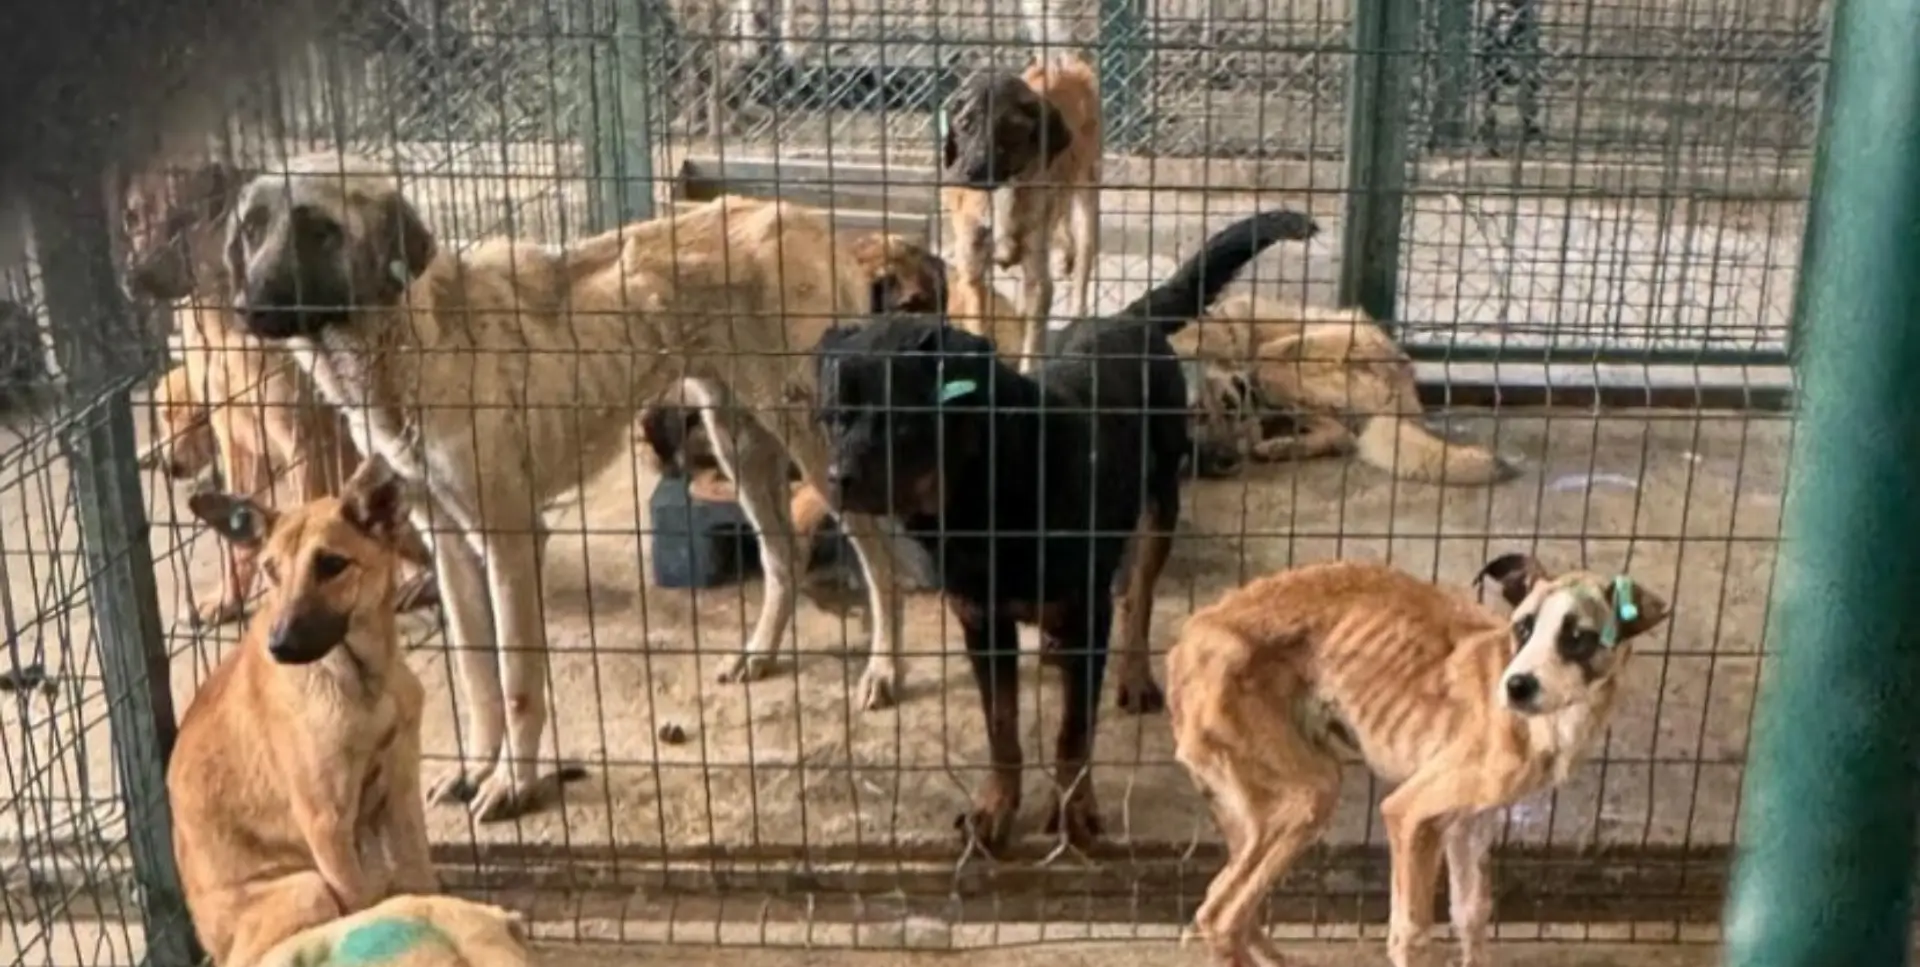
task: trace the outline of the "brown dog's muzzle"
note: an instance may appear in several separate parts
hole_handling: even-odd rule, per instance
[[[316,607],[301,608],[297,606],[277,619],[269,633],[268,648],[270,655],[279,663],[289,665],[305,665],[322,659],[345,640],[349,629],[349,619],[347,615]]]

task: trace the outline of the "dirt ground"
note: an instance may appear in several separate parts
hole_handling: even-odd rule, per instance
[[[1260,468],[1245,480],[1195,484],[1187,490],[1183,536],[1162,586],[1154,638],[1162,648],[1184,615],[1249,577],[1293,564],[1339,557],[1377,558],[1458,586],[1494,553],[1532,545],[1548,560],[1630,568],[1641,581],[1673,593],[1677,611],[1668,631],[1643,647],[1605,750],[1552,799],[1516,806],[1509,836],[1520,843],[1724,844],[1733,818],[1779,512],[1787,424],[1779,418],[1694,413],[1548,414],[1456,417],[1452,432],[1490,442],[1528,467],[1525,476],[1491,490],[1412,486],[1340,460]],[[985,761],[978,706],[954,630],[934,600],[915,601],[910,614],[905,700],[897,710],[861,712],[847,698],[864,656],[859,629],[803,606],[795,645],[772,676],[745,688],[712,680],[758,596],[755,586],[694,593],[655,589],[643,572],[644,503],[652,483],[630,463],[593,482],[581,510],[559,515],[546,577],[554,716],[546,741],[552,755],[587,765],[590,779],[568,787],[564,804],[503,825],[475,826],[456,808],[430,812],[437,840],[613,846],[644,856],[712,847],[943,844]],[[77,685],[45,702],[44,713],[5,719],[3,740],[13,761],[1,828],[35,830],[118,820],[30,807],[45,796],[110,801],[112,773],[97,670],[79,614],[62,637],[21,617],[22,639]],[[1167,845],[1215,836],[1172,758],[1164,719],[1120,714],[1107,698],[1100,727],[1095,784],[1114,839]],[[183,495],[157,486],[153,514],[162,613],[175,643],[174,694],[180,709],[234,629],[195,633],[181,619],[191,597],[215,591],[215,538],[187,524]],[[42,485],[5,490],[9,597],[17,614],[47,595],[48,574],[14,549],[72,550],[75,528],[43,529],[66,492],[54,460]],[[1042,809],[1042,774],[1057,703],[1033,670],[1024,695],[1031,811]],[[412,660],[434,695],[449,696],[453,683],[432,629],[417,626]],[[1369,840],[1371,784],[1354,775],[1333,840]],[[440,697],[430,705],[424,749],[436,761],[454,753],[454,703]],[[680,745],[655,741],[668,723],[686,732]]]

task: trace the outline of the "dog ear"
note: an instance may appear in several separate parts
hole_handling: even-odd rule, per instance
[[[240,495],[218,492],[202,492],[191,495],[188,502],[189,510],[225,540],[238,546],[249,547],[261,544],[271,531],[277,515],[272,509],[249,498]]]
[[[1631,639],[1647,632],[1664,622],[1670,615],[1669,605],[1664,599],[1622,575],[1615,578],[1604,594],[1617,619],[1621,640]]]
[[[1049,165],[1073,144],[1073,134],[1066,121],[1064,114],[1047,98],[1036,94],[1034,102],[1036,150],[1042,157],[1043,164]]]
[[[362,462],[343,488],[341,496],[343,515],[351,524],[371,536],[388,540],[398,533],[407,516],[408,510],[406,483],[379,454],[369,454]]]
[[[246,286],[246,263],[242,227],[242,209],[237,203],[226,217],[227,229],[224,250],[224,264],[229,294],[233,297],[236,308],[242,308]]]
[[[397,297],[407,285],[424,273],[437,252],[437,243],[432,233],[424,224],[413,207],[400,192],[392,191],[379,201],[379,216],[370,230],[374,233],[371,239],[373,249],[380,255],[379,269],[381,284],[388,298]]]
[[[1548,579],[1549,575],[1541,564],[1530,555],[1523,553],[1510,553],[1488,562],[1472,581],[1476,588],[1481,587],[1489,578],[1498,584],[1503,598],[1513,607],[1518,607],[1539,581]]]

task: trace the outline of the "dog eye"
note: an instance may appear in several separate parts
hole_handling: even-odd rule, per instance
[[[330,580],[338,576],[348,568],[351,562],[346,557],[329,552],[317,552],[313,560],[313,569],[316,579],[322,581]]]
[[[1529,615],[1516,620],[1513,625],[1513,632],[1515,639],[1519,642],[1524,643],[1530,640],[1535,630],[1535,616]]]
[[[1568,660],[1577,661],[1586,659],[1600,648],[1600,639],[1597,631],[1590,629],[1579,629],[1564,635],[1561,641],[1560,650]]]

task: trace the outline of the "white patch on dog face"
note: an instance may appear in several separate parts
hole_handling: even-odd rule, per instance
[[[1619,622],[1603,593],[1582,583],[1564,585],[1542,582],[1514,613],[1512,621],[1516,650],[1501,678],[1498,698],[1509,710],[1525,715],[1548,715],[1588,701],[1595,688],[1612,678],[1626,649]]]

